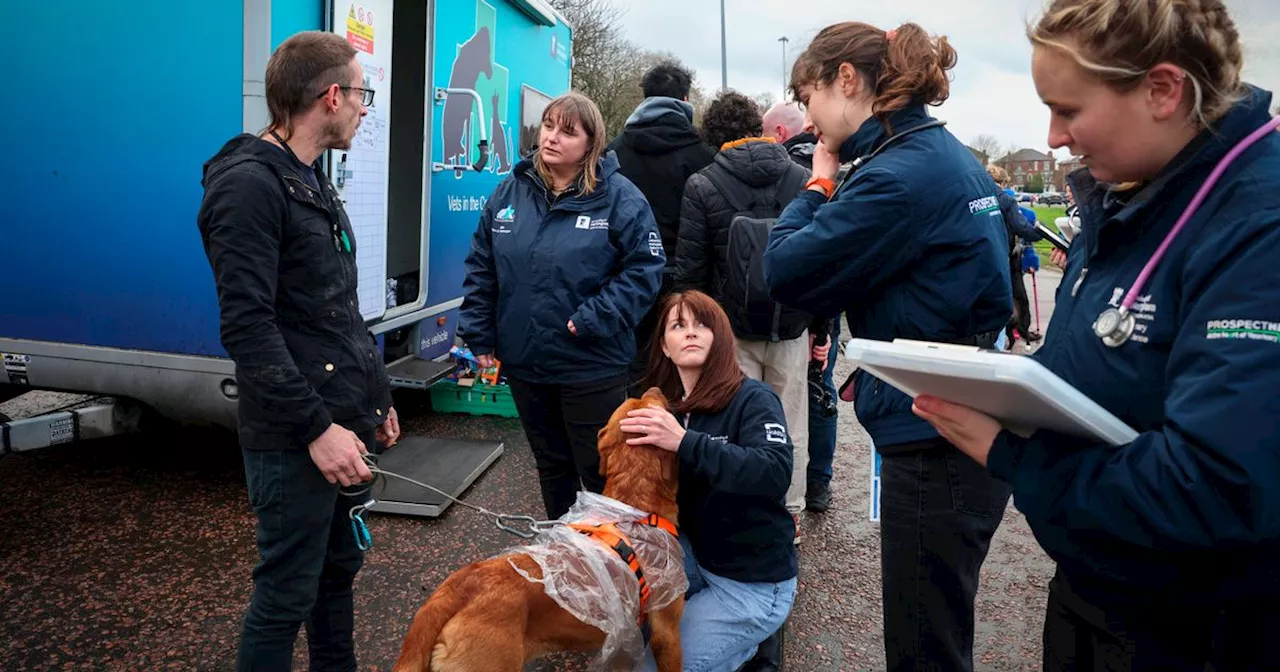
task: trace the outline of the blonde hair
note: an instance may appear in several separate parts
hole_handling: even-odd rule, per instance
[[[605,123],[598,107],[589,97],[577,92],[570,92],[552,100],[545,109],[542,116],[542,123],[550,121],[563,129],[571,131],[579,130],[587,136],[587,145],[585,154],[579,166],[578,187],[581,194],[591,193],[598,185],[599,177],[597,173],[599,160],[606,150],[605,133]],[[537,151],[533,158],[534,166],[546,185],[554,184],[553,177],[542,159],[541,151]]]
[[[1153,67],[1161,63],[1171,63],[1183,69],[1190,80],[1194,94],[1193,113],[1200,126],[1207,128],[1224,116],[1231,107],[1243,98],[1244,88],[1241,78],[1243,51],[1236,27],[1222,0],[1054,0],[1038,23],[1027,31],[1034,45],[1057,49],[1069,55],[1083,68],[1116,90],[1129,91],[1139,85]]]
[[[1006,187],[1010,184],[1011,178],[1008,172],[1000,166],[993,164],[989,164],[986,168],[987,172],[997,184],[999,186]]]

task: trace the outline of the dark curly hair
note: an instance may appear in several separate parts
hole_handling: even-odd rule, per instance
[[[763,134],[762,114],[758,105],[752,99],[735,91],[729,90],[721,93],[711,102],[702,118],[702,133],[707,142],[718,149],[726,143],[749,137],[755,137]]]
[[[642,94],[647,98],[657,96],[668,97],[683,100],[689,98],[693,77],[691,72],[672,60],[666,60],[653,67],[644,74],[641,81]]]

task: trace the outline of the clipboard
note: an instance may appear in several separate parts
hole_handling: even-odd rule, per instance
[[[890,342],[854,338],[848,342],[844,354],[860,368],[913,398],[925,394],[973,408],[997,419],[1010,431],[1026,436],[1042,428],[1115,446],[1130,443],[1139,433],[1030,357],[968,346],[900,339]]]

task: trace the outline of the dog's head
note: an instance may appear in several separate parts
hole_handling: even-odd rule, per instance
[[[630,411],[653,406],[669,411],[669,403],[660,390],[653,386],[639,399],[628,399],[614,411],[608,423],[598,432],[598,448],[600,459],[600,474],[606,478],[606,492],[613,492],[614,498],[643,510],[652,510],[652,504],[642,501],[628,501],[634,499],[644,500],[656,495],[674,506],[678,485],[678,459],[676,454],[650,445],[628,445],[627,440],[641,435],[623,433],[619,426]]]

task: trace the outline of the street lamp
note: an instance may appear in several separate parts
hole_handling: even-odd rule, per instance
[[[727,51],[726,28],[725,0],[720,0],[721,24],[722,58],[722,90],[727,90]]]
[[[783,87],[781,100],[785,101],[787,89],[787,65],[786,60],[788,37],[784,36],[777,40],[782,43],[782,67]]]

